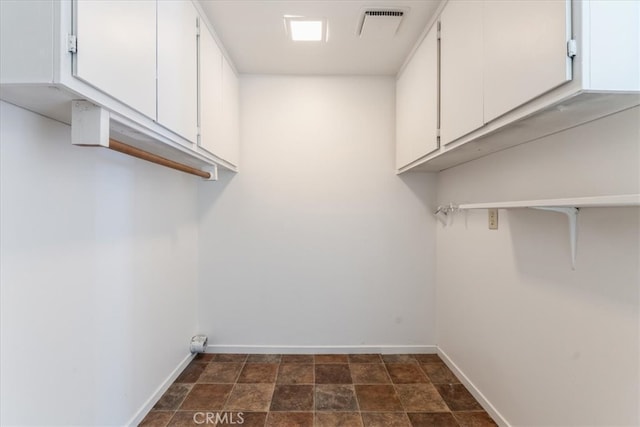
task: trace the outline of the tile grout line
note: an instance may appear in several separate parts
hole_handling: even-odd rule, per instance
[[[228,402],[234,391],[238,382],[239,378],[247,363],[248,355],[245,358],[243,363],[239,370],[232,387],[222,406],[223,407],[222,411],[226,410]],[[213,357],[212,360],[213,362]]]

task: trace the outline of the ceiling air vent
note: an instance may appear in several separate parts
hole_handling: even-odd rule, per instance
[[[403,18],[405,11],[397,9],[365,9],[361,17],[358,28],[357,34],[362,37],[379,39],[382,38],[393,38],[397,31]]]

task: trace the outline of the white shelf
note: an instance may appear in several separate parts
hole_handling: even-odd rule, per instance
[[[594,207],[627,207],[640,206],[640,194],[629,194],[625,195],[617,195],[555,199],[533,200],[482,203],[471,203],[458,205],[458,209],[462,210],[475,209],[486,209],[497,208],[501,209],[518,208],[567,207],[581,208]]]
[[[577,241],[577,225],[579,209],[584,208],[609,207],[636,207],[640,206],[640,194],[628,194],[624,195],[617,195],[539,200],[529,200],[502,202],[480,203],[470,203],[457,205],[452,203],[448,206],[440,206],[435,213],[439,220],[446,226],[448,223],[448,216],[462,210],[483,209],[506,209],[529,208],[560,213],[566,215],[569,223],[569,235],[571,251],[571,256],[572,268],[575,268]]]

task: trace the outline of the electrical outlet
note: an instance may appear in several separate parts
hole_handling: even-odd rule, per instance
[[[493,208],[495,209],[488,209],[488,228],[491,230],[497,230],[498,228],[498,209]]]

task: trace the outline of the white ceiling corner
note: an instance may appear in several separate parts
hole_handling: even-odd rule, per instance
[[[326,75],[395,75],[421,35],[442,0],[376,0],[370,1],[346,0],[199,0],[202,7],[231,59],[240,73],[261,74]],[[364,9],[402,9],[405,13],[394,37],[360,37],[357,32]],[[302,16],[312,18],[325,18],[328,23],[328,42],[294,42],[288,39],[285,29],[284,15]]]

